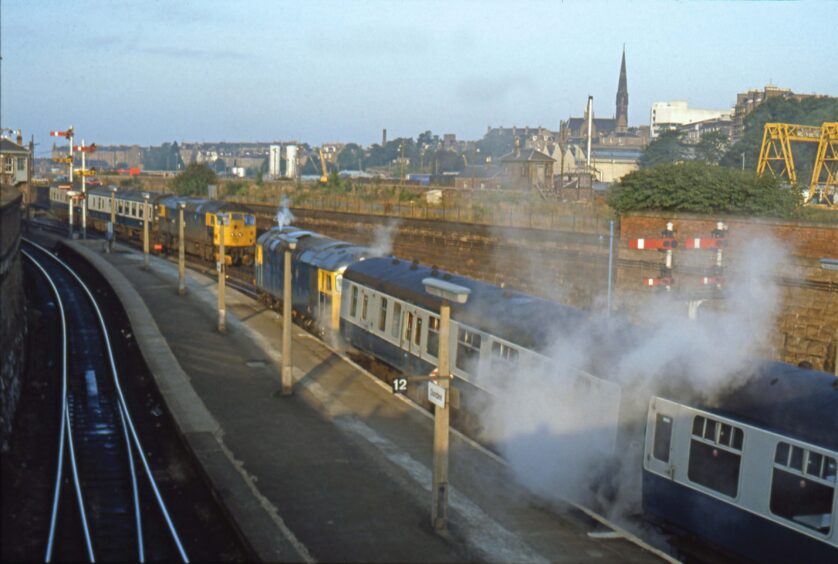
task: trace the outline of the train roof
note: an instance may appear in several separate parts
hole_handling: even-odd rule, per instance
[[[392,258],[372,258],[353,264],[347,268],[344,277],[348,279],[433,311],[439,311],[441,300],[427,293],[421,280],[432,276],[470,289],[468,301],[464,304],[451,304],[453,319],[522,346],[543,350],[551,344],[551,340],[559,335],[573,334],[589,324],[589,315],[581,310],[519,292],[510,290],[430,267],[390,257]]]
[[[732,376],[744,378],[742,384],[718,397],[703,402],[698,407],[793,438],[838,451],[838,378],[829,374],[784,363],[755,360],[753,365],[746,372]],[[682,401],[683,394],[663,394],[676,401]]]
[[[182,203],[185,204],[185,210],[199,214],[232,212],[253,213],[249,207],[243,204],[235,202],[229,202],[221,200],[212,200],[187,196],[167,195],[160,198],[157,203],[174,210]]]
[[[160,193],[136,190],[132,188],[117,188],[116,193],[116,199],[141,202],[144,202],[144,195],[148,193],[150,203],[155,203],[162,195]],[[101,186],[86,190],[88,194],[101,196],[106,198],[110,198],[113,192],[113,186],[106,187]]]
[[[336,271],[355,262],[363,260],[373,254],[370,248],[330,238],[320,234],[290,226],[275,227],[259,236],[258,241],[268,253],[274,252],[279,246],[278,244],[271,248],[271,242],[292,239],[297,240],[297,248],[295,252],[295,259],[328,271]]]

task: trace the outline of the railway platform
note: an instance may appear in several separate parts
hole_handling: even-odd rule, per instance
[[[640,562],[661,561],[660,555],[610,533],[574,509],[535,500],[496,457],[459,434],[451,434],[449,530],[440,535],[431,528],[430,515],[433,421],[429,414],[408,401],[392,395],[388,386],[297,326],[293,327],[294,396],[280,396],[281,317],[250,297],[229,288],[226,295],[227,332],[217,332],[216,280],[192,271],[187,272],[187,295],[177,295],[177,265],[153,256],[150,271],[143,270],[143,254],[117,244],[113,254],[103,254],[101,241],[65,243],[88,259],[106,277],[119,296],[131,320],[136,339],[182,433],[228,511],[257,555],[265,561],[355,561]]]

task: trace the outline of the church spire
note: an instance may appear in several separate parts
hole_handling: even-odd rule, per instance
[[[616,132],[623,133],[627,132],[627,121],[628,99],[626,71],[625,46],[623,46],[622,60],[621,65],[618,87],[616,98]]]

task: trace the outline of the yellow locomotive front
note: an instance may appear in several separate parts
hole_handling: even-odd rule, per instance
[[[225,263],[230,264],[239,264],[248,265],[252,264],[256,239],[256,226],[254,214],[239,211],[216,213],[207,213],[206,220],[207,226],[212,229],[213,237],[213,244],[217,249],[221,241],[222,222],[223,224],[223,238],[225,250]]]

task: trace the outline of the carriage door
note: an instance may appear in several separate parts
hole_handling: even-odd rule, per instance
[[[652,398],[647,419],[645,446],[644,467],[648,470],[660,475],[664,475],[672,479],[675,471],[674,457],[677,446],[674,438],[676,413],[675,406],[658,398]]]
[[[334,288],[333,290],[333,280],[330,272],[318,269],[318,300],[316,316],[317,324],[323,329],[330,328],[332,323],[332,305]]]
[[[403,317],[401,347],[404,352],[409,370],[418,369],[419,365],[417,361],[420,356],[420,349],[423,320],[419,312],[411,308],[404,309]]]

